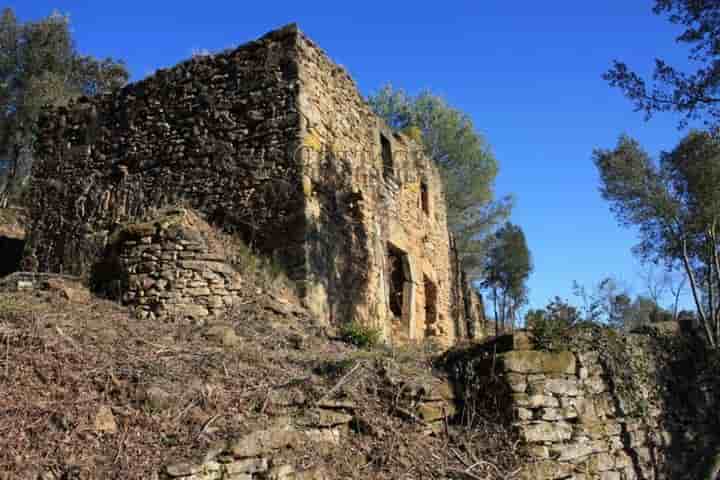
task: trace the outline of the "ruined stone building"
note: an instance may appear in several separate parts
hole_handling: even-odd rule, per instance
[[[48,110],[41,120],[40,148],[31,193],[33,224],[26,249],[26,263],[38,270],[91,275],[119,225],[144,217],[152,210],[171,205],[185,205],[201,213],[208,222],[243,236],[246,242],[275,259],[298,285],[304,302],[322,321],[335,324],[353,320],[382,329],[385,338],[400,342],[433,337],[446,344],[473,333],[482,310],[478,299],[463,282],[446,219],[443,185],[437,169],[411,140],[390,130],[368,107],[350,76],[292,24],[229,52],[193,58],[128,86],[114,94],[77,101],[67,107]],[[160,288],[173,289],[172,277]]]

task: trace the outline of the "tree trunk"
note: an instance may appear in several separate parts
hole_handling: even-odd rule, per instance
[[[681,239],[682,249],[682,258],[684,267],[689,278],[693,297],[700,320],[704,328],[707,339],[710,344],[713,348],[717,347],[714,336],[710,330],[710,326],[701,302],[698,296],[696,279],[690,264],[687,249],[687,242],[685,238]]]

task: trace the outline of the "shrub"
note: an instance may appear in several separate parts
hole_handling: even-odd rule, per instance
[[[341,327],[340,336],[341,340],[361,348],[377,346],[380,342],[381,336],[380,330],[372,327],[365,326],[356,322],[352,322],[346,324]]]

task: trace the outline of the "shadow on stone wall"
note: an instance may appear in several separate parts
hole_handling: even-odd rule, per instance
[[[720,353],[707,348],[704,340],[697,334],[668,336],[651,334],[651,341],[658,354],[658,367],[656,375],[659,393],[664,408],[661,417],[661,431],[667,432],[669,442],[662,451],[658,450],[650,455],[665,456],[656,459],[656,478],[715,480],[718,472],[717,458],[720,453],[720,417],[718,413],[720,406]]]
[[[25,244],[25,239],[0,236],[0,277],[5,276],[16,271],[20,270],[21,261]]]
[[[311,282],[321,282],[327,293],[329,305],[329,322],[336,325],[352,321],[356,307],[366,300],[369,280],[368,269],[369,258],[368,235],[363,221],[362,194],[352,191],[351,165],[346,160],[329,153],[321,169],[322,183],[315,185],[315,194],[320,204],[320,216],[318,221],[307,226],[307,237],[309,241],[309,277]]]
[[[512,349],[511,337],[506,335],[489,339],[479,344],[470,347],[450,350],[438,359],[436,365],[439,369],[447,373],[451,381],[460,409],[457,420],[465,425],[471,426],[480,421],[491,421],[506,427],[510,427],[513,421],[512,398],[512,392],[507,383],[500,373],[497,355]]]

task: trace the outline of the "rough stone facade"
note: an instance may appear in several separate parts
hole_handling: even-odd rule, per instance
[[[497,404],[507,407],[508,416],[530,458],[520,477],[530,480],[569,479],[633,480],[710,478],[705,472],[712,466],[719,439],[717,409],[719,394],[717,382],[702,377],[713,376],[701,364],[702,352],[691,347],[695,339],[679,338],[676,330],[672,335],[634,334],[616,339],[618,363],[611,368],[605,340],[593,341],[594,347],[555,352],[532,350],[532,344],[524,332],[498,341],[493,348],[500,352],[496,357],[487,357],[474,367],[479,377],[499,377],[501,388],[495,383],[494,394],[503,399]]]
[[[24,263],[33,269],[87,275],[107,252],[109,240],[120,225],[144,217],[148,211],[182,203],[202,213],[209,222],[242,236],[251,246],[274,258],[298,284],[308,307],[324,322],[334,324],[355,321],[381,329],[385,338],[399,342],[433,337],[445,345],[473,333],[479,335],[477,298],[470,298],[453,263],[454,254],[446,220],[443,186],[438,171],[411,140],[390,131],[363,100],[350,76],[292,24],[230,52],[194,58],[122,89],[119,93],[76,102],[43,115],[39,158],[34,173],[31,214],[33,221]]]

